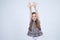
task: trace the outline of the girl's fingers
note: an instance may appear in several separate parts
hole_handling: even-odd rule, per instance
[[[36,2],[32,2],[34,3],[32,4],[36,6],[38,4]]]
[[[37,4],[34,0],[33,5],[33,7],[36,8],[37,6]]]
[[[28,3],[28,7],[32,6],[31,5],[31,3]]]
[[[35,2],[36,0],[32,3],[34,4],[32,4],[29,2],[27,6],[30,8],[33,6],[35,9],[37,5],[37,3]],[[31,0],[27,0],[29,1]]]
[[[31,9],[32,6],[30,2],[29,2],[27,6]]]

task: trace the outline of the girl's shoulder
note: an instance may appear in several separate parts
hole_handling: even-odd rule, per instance
[[[37,21],[40,22],[40,20]]]

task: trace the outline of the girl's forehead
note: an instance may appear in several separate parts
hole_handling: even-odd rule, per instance
[[[33,14],[33,16],[36,16],[36,14]]]

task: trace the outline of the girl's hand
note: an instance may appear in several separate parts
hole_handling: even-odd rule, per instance
[[[30,2],[29,1],[28,6],[30,8],[30,10],[32,6]]]
[[[37,3],[35,2],[33,2],[33,6],[36,10]]]

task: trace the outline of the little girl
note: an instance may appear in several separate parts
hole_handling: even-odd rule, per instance
[[[41,36],[42,34],[40,23],[37,10],[36,9],[36,4],[37,3],[33,2],[33,5],[31,5],[31,3],[28,4],[28,5],[30,12],[30,22],[27,35],[34,38],[37,37]],[[35,10],[35,12],[32,12],[32,7],[33,6]],[[36,39],[35,38],[35,40],[36,40]]]

